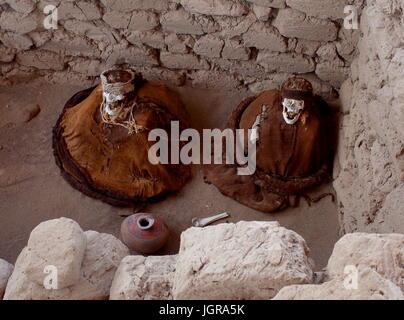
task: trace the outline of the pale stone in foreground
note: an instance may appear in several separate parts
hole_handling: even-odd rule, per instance
[[[72,291],[77,293],[77,295],[83,295],[80,289],[83,287],[87,287],[96,294],[86,296],[92,299],[96,298],[99,299],[108,298],[110,289],[116,271],[122,259],[130,254],[129,249],[117,238],[110,234],[100,233],[93,231],[86,231],[85,234],[87,238],[87,247],[81,269],[81,279],[79,285]]]
[[[399,287],[390,281],[382,277],[376,272],[370,269],[365,269],[360,275],[358,279],[358,285],[357,289],[349,289],[349,286],[344,286],[344,278],[337,278],[320,285],[294,285],[285,287],[275,296],[274,300],[404,300],[404,297]]]
[[[80,277],[74,285],[65,288],[57,289],[45,289],[44,285],[35,283],[28,278],[29,274],[27,267],[30,259],[30,255],[27,247],[21,252],[17,260],[14,271],[8,283],[4,299],[7,300],[95,300],[108,299],[110,287],[116,270],[120,262],[125,256],[129,254],[129,249],[119,240],[112,235],[99,233],[94,231],[88,231],[84,233],[87,238],[87,246],[80,272]]]
[[[0,300],[1,300],[4,294],[7,284],[8,281],[12,273],[14,266],[9,263],[6,261],[2,259],[0,259]]]
[[[174,280],[173,295],[174,299],[269,299],[275,296],[280,289],[286,285],[311,283],[313,279],[313,272],[311,263],[308,257],[309,250],[303,238],[294,232],[279,226],[278,222],[240,222],[236,224],[223,224],[202,228],[191,228],[182,233],[180,250],[177,262]]]
[[[86,247],[86,238],[84,233],[80,227],[75,221],[65,218],[61,218],[44,222],[38,225],[31,233],[27,247],[27,254],[26,265],[22,267],[26,272],[28,279],[42,286],[45,277],[44,270],[46,266],[55,266],[58,271],[58,288],[62,289],[77,283],[80,278],[80,270],[83,260]]]
[[[346,267],[351,265],[356,267],[360,270],[366,268],[370,268],[375,270],[383,277],[404,288],[404,235],[396,234],[376,234],[354,233],[346,235],[337,242],[328,263],[327,269],[330,277],[333,278],[343,275]]]
[[[123,259],[116,273],[111,287],[110,296],[110,300],[172,300],[172,283],[177,256],[152,256],[148,257],[138,256],[128,256]]]

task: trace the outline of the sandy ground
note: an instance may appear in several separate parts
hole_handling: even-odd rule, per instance
[[[60,217],[69,217],[77,221],[84,230],[94,230],[113,234],[119,237],[119,228],[123,219],[121,215],[131,214],[131,209],[119,209],[89,198],[70,187],[61,177],[58,169],[54,162],[51,145],[51,130],[65,102],[74,93],[85,88],[75,85],[50,85],[39,80],[28,85],[21,85],[10,88],[0,88],[0,257],[13,263],[26,242],[32,229],[42,221]],[[227,211],[232,217],[221,222],[235,222],[243,220],[278,220],[281,225],[296,231],[305,238],[311,250],[311,255],[316,263],[316,270],[324,267],[338,238],[338,223],[336,205],[328,198],[310,207],[302,200],[299,208],[293,208],[277,214],[265,214],[248,208],[220,194],[216,188],[203,182],[201,168],[195,166],[193,178],[180,193],[174,195],[159,203],[148,206],[146,211],[157,214],[166,222],[172,233],[169,243],[159,254],[172,254],[178,252],[180,233],[191,226],[192,217],[204,217]],[[189,88],[178,88],[190,113],[195,129],[222,127],[230,113],[247,94],[239,91],[198,90]],[[27,114],[36,113],[31,103],[39,104],[41,112],[28,122],[23,122],[30,118]],[[333,191],[331,186],[325,185],[311,194]]]

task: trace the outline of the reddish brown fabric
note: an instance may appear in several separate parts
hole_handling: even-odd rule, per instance
[[[135,115],[137,123],[148,130],[128,136],[126,128],[114,125],[107,125],[100,120],[99,108],[102,101],[102,90],[100,86],[96,87],[90,94],[76,105],[66,107],[54,130],[54,147],[56,159],[62,170],[65,177],[73,186],[86,194],[105,201],[114,205],[127,206],[135,206],[140,202],[155,201],[168,193],[178,191],[190,177],[190,168],[182,165],[154,165],[149,162],[148,155],[148,150],[156,142],[148,142],[149,131],[156,128],[166,129],[169,134],[171,121],[179,120],[183,128],[187,127],[186,115],[184,107],[179,97],[165,85],[149,82],[143,84],[137,93],[136,99],[138,106]]]
[[[244,129],[245,145],[247,147],[247,130],[252,128],[257,116],[262,112],[264,105],[267,109],[262,115],[261,125],[258,130],[259,134],[259,139],[257,143],[257,169],[254,175],[248,176],[237,176],[237,165],[209,165],[205,167],[205,181],[213,184],[224,194],[252,208],[265,212],[273,212],[281,210],[289,206],[289,196],[302,194],[309,189],[327,180],[330,176],[335,145],[335,124],[327,104],[318,97],[314,97],[305,100],[306,108],[297,123],[293,125],[289,125],[283,120],[281,103],[282,99],[281,93],[277,89],[264,92],[258,96],[249,98],[242,102],[232,115],[226,127],[232,129]]]

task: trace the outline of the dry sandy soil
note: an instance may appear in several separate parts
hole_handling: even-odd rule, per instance
[[[86,230],[90,229],[114,234],[119,237],[119,228],[123,218],[120,216],[132,214],[130,209],[119,209],[89,198],[70,187],[62,178],[54,162],[51,145],[51,130],[66,100],[76,92],[86,88],[76,85],[51,85],[38,80],[29,84],[4,88],[0,87],[0,257],[13,263],[26,242],[32,229],[42,221],[64,216],[74,219]],[[265,214],[248,208],[220,194],[216,188],[203,182],[200,166],[194,168],[194,177],[180,193],[169,197],[164,201],[149,206],[145,211],[154,213],[163,218],[172,232],[171,238],[167,246],[158,254],[177,253],[181,231],[191,226],[192,217],[204,217],[226,211],[232,216],[222,222],[236,222],[242,220],[278,220],[281,225],[296,231],[305,238],[311,250],[311,255],[316,263],[316,270],[324,267],[338,238],[338,222],[336,206],[328,197],[310,207],[302,200],[299,208],[292,208],[278,214]],[[221,128],[231,112],[246,95],[245,92],[232,91],[202,90],[183,87],[177,89],[181,94],[190,114],[195,128]],[[326,185],[314,191],[312,195],[332,191],[331,185]],[[40,105],[40,111],[36,108],[35,104]]]

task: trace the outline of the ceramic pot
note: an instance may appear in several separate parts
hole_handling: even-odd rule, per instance
[[[143,213],[138,213],[125,218],[121,226],[121,234],[123,242],[131,249],[142,254],[150,254],[155,252],[162,248],[166,243],[169,237],[169,231],[167,227],[161,219],[151,214]]]

